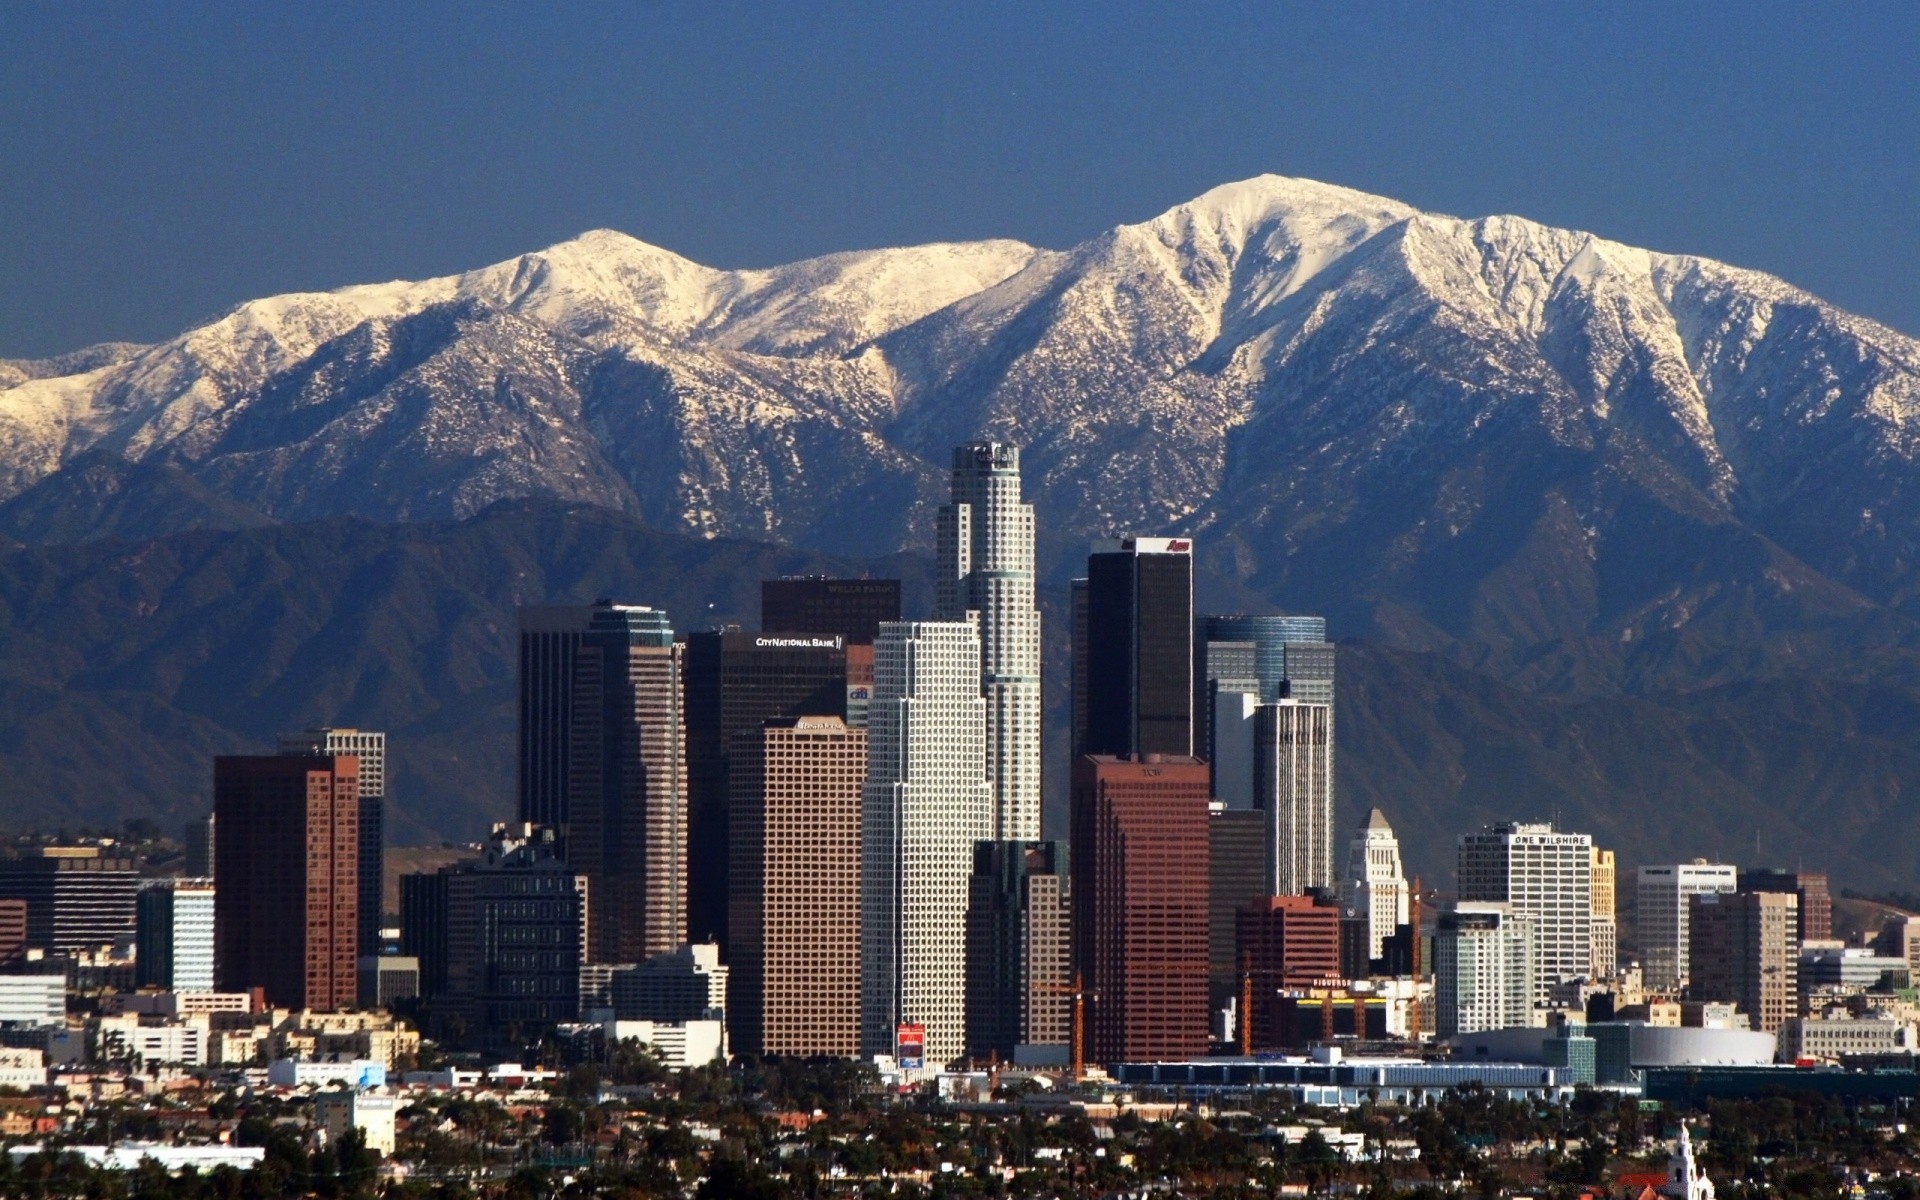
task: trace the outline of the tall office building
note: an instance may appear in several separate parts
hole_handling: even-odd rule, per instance
[[[357,997],[359,785],[357,760],[353,756],[219,756],[215,761],[216,972],[221,990],[242,991],[261,986],[274,1006],[328,1011],[353,1007]]]
[[[1085,678],[1075,677],[1085,693],[1075,698],[1076,710],[1087,712],[1083,744],[1074,748],[1076,758],[1085,754],[1121,756],[1157,753],[1184,757],[1193,754],[1192,542],[1186,539],[1136,537],[1099,542],[1088,560],[1086,660]]]
[[[568,787],[576,653],[593,617],[593,606],[522,606],[517,611],[519,639],[517,753],[518,817],[522,823],[562,826],[569,820]]]
[[[494,826],[482,858],[444,868],[446,987],[432,1009],[442,1035],[471,1044],[498,1045],[528,1031],[578,1018],[580,969],[589,935],[586,891],[591,884],[564,860],[556,830],[523,824]]]
[[[686,942],[688,782],[684,704],[684,646],[675,642],[666,613],[648,607],[597,604],[574,652],[567,772],[568,819],[565,828],[565,854],[570,864],[589,880],[589,917],[596,962],[634,962]],[[710,870],[723,872],[723,862],[715,862]]]
[[[996,442],[974,442],[953,449],[950,503],[938,509],[936,525],[935,618],[945,622],[964,621],[970,611],[978,613],[981,651],[980,690],[987,703],[987,774],[994,792],[994,840],[1037,840],[1041,831],[1041,746],[1040,615],[1034,600],[1034,517],[1032,507],[1022,502],[1018,447]]]
[[[1089,579],[1075,578],[1070,581],[1069,597],[1070,651],[1069,694],[1069,748],[1076,756],[1086,744],[1090,697],[1088,693],[1089,625]]]
[[[1281,991],[1334,982],[1342,979],[1340,909],[1305,895],[1271,895],[1254,901],[1236,913],[1236,946],[1238,959],[1247,974],[1254,1005],[1244,1018],[1251,1022],[1251,1043],[1256,1050],[1274,1050],[1292,1041],[1283,1033],[1274,1002]]]
[[[1256,808],[1253,747],[1256,711],[1262,700],[1262,687],[1256,673],[1256,646],[1253,642],[1195,641],[1194,752],[1208,762],[1212,773],[1214,798],[1232,809]]]
[[[360,801],[358,846],[359,911],[358,954],[377,957],[381,949],[381,929],[383,922],[384,824],[387,770],[387,749],[385,732],[327,727],[281,737],[278,748],[282,754],[309,755],[353,754],[360,762]]]
[[[139,877],[132,859],[105,856],[97,846],[45,846],[32,848],[18,859],[0,860],[0,898],[24,901],[27,906],[27,947],[46,951],[61,952],[96,949],[134,931]]]
[[[1103,1063],[1198,1057],[1208,1050],[1209,882],[1209,780],[1207,766],[1194,757],[1149,754],[1127,759],[1085,755],[1074,763],[1072,807],[1072,889],[1076,968],[1093,995],[1089,1035],[1093,1060]]]
[[[1270,837],[1266,814],[1260,810],[1230,808],[1216,800],[1209,805],[1209,968],[1213,1005],[1217,1007],[1239,994],[1239,964],[1237,956],[1237,926],[1239,910],[1270,894],[1268,876]]]
[[[214,886],[205,879],[157,879],[145,881],[138,894],[136,922],[136,978],[139,986],[160,988],[170,991],[213,991],[216,985]]]
[[[991,838],[994,825],[994,794],[986,775],[987,700],[980,694],[980,637],[973,622],[901,622],[884,624],[875,646],[875,685],[868,727],[869,756],[862,811],[862,1049],[864,1054],[893,1053],[898,1025],[925,1026],[925,1057],[943,1064],[964,1052],[965,918],[974,844]]]
[[[401,945],[401,954],[417,959],[419,966],[419,995],[430,999],[447,992],[447,870],[404,874],[399,878]]]
[[[1285,699],[1334,705],[1335,649],[1326,639],[1326,621],[1322,616],[1276,615],[1215,615],[1198,617],[1194,624],[1195,750],[1216,765],[1216,797],[1235,804],[1231,796],[1221,794],[1219,783],[1233,789],[1243,768],[1237,740],[1215,725],[1231,726],[1245,701],[1241,693],[1253,693],[1260,704]],[[1216,703],[1227,709],[1217,723],[1214,714]]]
[[[1331,743],[1332,711],[1330,705],[1286,699],[1259,706],[1255,713],[1254,752],[1255,800],[1268,817],[1271,840],[1269,876],[1272,894],[1297,896],[1313,888],[1335,887]]]
[[[210,812],[207,816],[190,819],[186,822],[183,832],[183,842],[185,849],[185,874],[192,878],[212,879],[213,863],[212,851],[214,818]]]
[[[1258,680],[1262,702],[1289,697],[1315,703],[1333,704],[1333,659],[1324,616],[1277,615],[1212,615],[1199,617],[1194,624],[1196,678],[1237,674],[1238,646],[1253,646],[1253,676]],[[1237,660],[1235,666],[1221,670],[1214,665],[1215,646],[1221,646]]]
[[[1690,898],[1697,894],[1734,892],[1738,885],[1736,867],[1697,860],[1689,864],[1640,866],[1636,884],[1636,915],[1644,983],[1651,992],[1676,995],[1689,982]]]
[[[1767,892],[1697,893],[1689,897],[1689,999],[1712,1002],[1730,1002],[1749,1017],[1753,1029],[1773,1033],[1798,1010],[1798,896],[1794,891]]]
[[[693,942],[718,944],[731,962],[728,920],[729,804],[729,766],[742,738],[756,742],[764,722],[806,716],[845,716],[848,669],[843,637],[836,633],[752,633],[729,629],[690,634],[685,643],[685,708],[687,765],[689,786],[688,926]]]
[[[1397,840],[1389,822],[1378,808],[1371,809],[1349,845],[1346,871],[1341,885],[1343,905],[1364,923],[1367,939],[1366,957],[1371,960],[1383,957],[1385,941],[1409,920],[1409,893]]]
[[[729,886],[730,1039],[737,1051],[749,1054],[853,1057],[859,1054],[861,809],[868,754],[866,730],[850,728],[836,715],[773,719],[737,739],[731,759],[731,832]]]
[[[901,619],[901,582],[897,579],[838,579],[807,575],[762,581],[760,630],[765,633],[837,635],[848,645],[870,645],[877,639],[879,624]]]
[[[1797,919],[1796,936],[1800,942],[1830,940],[1832,936],[1832,903],[1827,873],[1776,869],[1749,869],[1738,872],[1738,890],[1745,892],[1793,893],[1797,898]]]
[[[995,1056],[1010,1063],[1020,1045],[1066,1045],[1071,1038],[1070,987],[1070,891],[1066,844],[1058,841],[983,841],[976,844],[969,893],[966,946],[966,999],[967,1053],[978,1060]]]
[[[1530,1025],[1535,992],[1534,966],[1538,958],[1533,945],[1533,921],[1504,904],[1460,902],[1454,911],[1440,913],[1433,941],[1435,1013],[1435,1034],[1443,1039],[1454,1035]]]
[[[1608,978],[1616,972],[1618,951],[1617,898],[1617,862],[1615,852],[1595,847],[1592,851],[1591,952],[1592,959],[1591,974],[1596,979]]]
[[[1514,915],[1527,918],[1531,925],[1535,957],[1532,975],[1536,999],[1544,1003],[1553,984],[1592,976],[1592,843],[1590,835],[1556,832],[1550,823],[1503,823],[1459,838],[1459,899],[1464,903],[1506,903]]]

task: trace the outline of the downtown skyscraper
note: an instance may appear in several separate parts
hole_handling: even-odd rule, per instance
[[[1032,507],[1021,500],[1019,447],[995,442],[974,442],[954,448],[950,504],[940,507],[936,528],[936,619],[945,622],[965,621],[970,610],[979,614],[979,691],[987,703],[986,773],[993,792],[993,826],[988,836],[996,840],[1037,840],[1041,832],[1041,734],[1040,615],[1034,600],[1035,523]]]
[[[992,838],[995,799],[985,772],[988,704],[980,692],[980,639],[973,621],[885,623],[875,644],[875,684],[868,725],[868,770],[863,792],[861,831],[861,1040],[863,1054],[892,1053],[899,1025],[923,1026],[926,1060],[943,1064],[963,1053],[965,1034],[965,927],[976,842]]]

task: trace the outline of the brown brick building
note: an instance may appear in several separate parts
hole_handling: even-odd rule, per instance
[[[239,991],[261,986],[272,1005],[328,1011],[353,1007],[356,1001],[359,796],[358,760],[352,756],[282,756],[215,758],[215,938],[216,976],[222,990]]]
[[[736,1053],[857,1056],[860,1049],[860,876],[862,789],[867,774],[867,734],[834,715],[775,719],[737,737],[730,763],[729,932],[730,936],[729,1031]]]
[[[1828,875],[1822,872],[1792,871],[1777,869],[1749,869],[1738,872],[1737,889],[1743,892],[1789,893],[1797,897],[1797,918],[1796,935],[1801,942],[1812,940],[1828,940],[1832,938],[1832,902]]]
[[[1236,941],[1238,959],[1252,979],[1251,1033],[1254,1049],[1275,1049],[1291,1044],[1276,1015],[1280,1011],[1276,1002],[1282,989],[1301,988],[1342,978],[1340,908],[1303,895],[1265,896],[1237,912]]]
[[[1090,991],[1089,1056],[1098,1063],[1196,1057],[1208,1051],[1209,881],[1209,768],[1194,757],[1150,754],[1124,759],[1106,755],[1080,757],[1074,764],[1071,860],[1076,966]]]
[[[1689,999],[1732,1003],[1749,1016],[1753,1029],[1772,1033],[1798,1012],[1798,896],[1793,892],[1744,892],[1695,894],[1689,897]]]

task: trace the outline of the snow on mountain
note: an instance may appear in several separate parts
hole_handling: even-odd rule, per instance
[[[1055,252],[1004,241],[851,252],[763,270],[719,271],[608,230],[457,276],[260,299],[162,345],[0,369],[0,524],[28,539],[115,531],[137,484],[111,466],[164,468],[173,511],[282,520],[349,512],[386,520],[469,514],[502,497],[545,495],[602,505],[705,536],[748,535],[838,551],[875,552],[924,542],[948,446],[984,433],[1024,443],[1048,552],[1064,563],[1089,536],[1140,528],[1197,531],[1217,566],[1260,594],[1328,609],[1355,630],[1497,658],[1512,641],[1560,650],[1503,667],[1544,680],[1646,660],[1642,647],[1699,628],[1772,628],[1873,602],[1907,606],[1919,595],[1920,499],[1908,482],[1920,444],[1920,343],[1765,276],[1699,258],[1659,254],[1509,216],[1462,219],[1311,181],[1266,176],[1221,186],[1154,218]],[[101,497],[93,525],[74,515],[80,496]]]

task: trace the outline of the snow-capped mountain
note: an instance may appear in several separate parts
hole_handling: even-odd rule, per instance
[[[1054,567],[1063,567],[1088,537],[1122,530],[1194,532],[1217,572],[1267,600],[1330,611],[1338,628],[1450,653],[1543,687],[1682,670],[1713,679],[1746,671],[1739,645],[1768,638],[1771,656],[1811,655],[1836,621],[1907,645],[1920,501],[1909,484],[1920,442],[1920,343],[1761,274],[1502,216],[1465,221],[1312,181],[1265,177],[1222,186],[1142,224],[1122,226],[1063,252],[995,241],[840,254],[765,271],[718,271],[607,230],[461,276],[259,299],[161,346],[103,346],[45,362],[0,363],[0,527],[30,541],[351,514],[386,520],[466,515],[506,497],[546,496],[610,507],[686,533],[758,537],[836,552],[876,553],[924,542],[948,446],[983,433],[1020,442]]]

